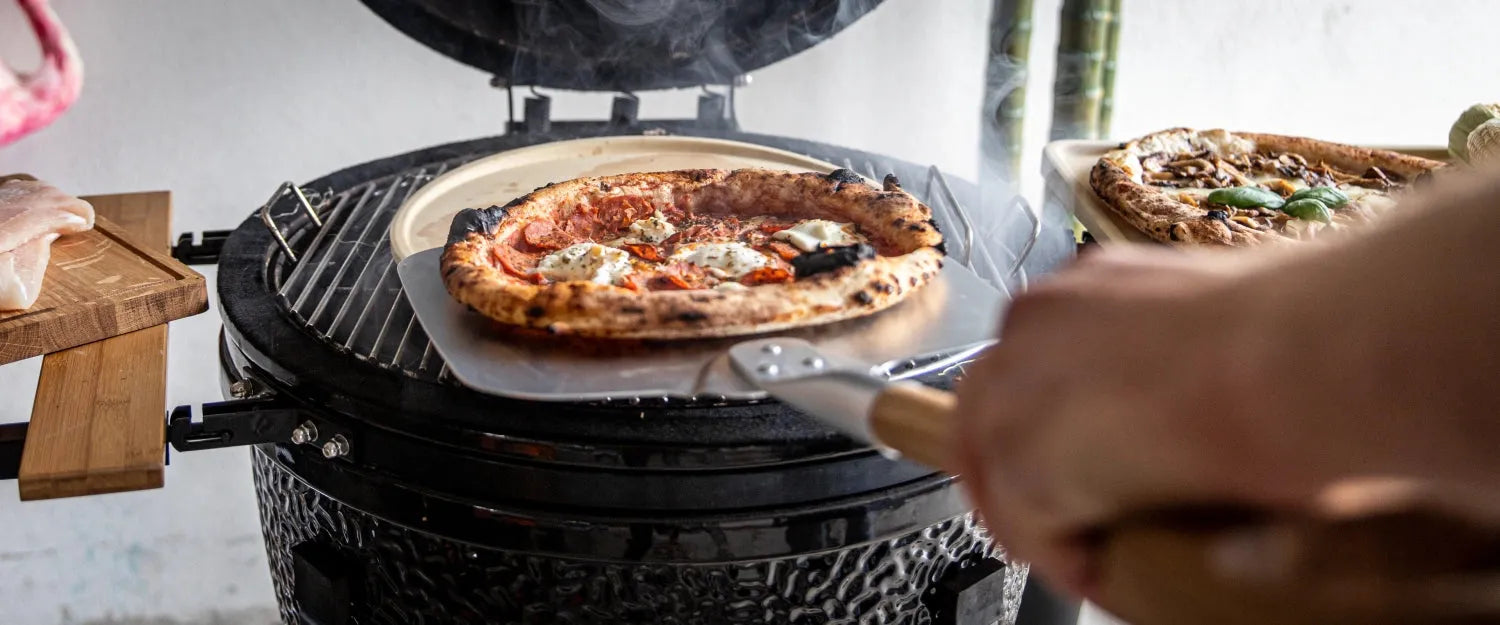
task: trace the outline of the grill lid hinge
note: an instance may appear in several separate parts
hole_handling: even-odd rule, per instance
[[[278,442],[283,443],[306,437],[307,418],[301,410],[273,396],[208,403],[201,405],[202,419],[193,421],[192,406],[178,406],[172,410],[167,423],[168,440],[173,448],[180,452]],[[302,436],[296,435],[301,428]]]
[[[171,250],[172,257],[188,265],[203,265],[216,264],[219,259],[222,249],[232,230],[211,230],[200,233],[189,232],[180,234]]]

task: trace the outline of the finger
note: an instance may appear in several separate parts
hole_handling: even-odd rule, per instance
[[[1011,557],[1031,562],[1037,569],[1074,593],[1083,590],[1087,577],[1087,550],[1067,537],[1075,527],[1067,522],[1049,496],[1049,467],[1032,454],[1036,433],[1050,423],[1047,406],[1054,394],[1047,390],[1052,386],[1036,376],[1023,354],[1005,350],[1003,345],[987,354],[981,367],[961,385],[956,445],[964,484],[988,529]]]

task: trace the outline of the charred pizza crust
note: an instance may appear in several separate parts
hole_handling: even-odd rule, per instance
[[[1249,246],[1289,240],[1276,233],[1253,229],[1233,221],[1211,217],[1208,210],[1181,200],[1178,193],[1141,182],[1140,171],[1131,171],[1130,160],[1161,152],[1180,154],[1207,152],[1217,157],[1269,152],[1297,154],[1311,162],[1323,162],[1333,167],[1351,171],[1364,171],[1373,167],[1412,180],[1443,166],[1441,162],[1389,151],[1370,149],[1300,137],[1218,130],[1200,131],[1184,128],[1176,128],[1148,135],[1124,144],[1102,157],[1091,171],[1090,182],[1095,193],[1118,215],[1131,225],[1157,241],[1182,244]],[[1355,210],[1354,217],[1361,219],[1372,217],[1367,211]]]
[[[504,206],[465,210],[455,217],[441,261],[442,279],[452,297],[502,324],[575,336],[616,339],[683,339],[745,335],[827,323],[871,314],[893,305],[930,282],[941,268],[942,240],[929,208],[901,189],[894,177],[887,177],[883,190],[870,185],[852,171],[840,170],[827,175],[748,169],[744,170],[691,170],[579,179],[545,186]],[[493,261],[498,250],[534,220],[562,220],[582,206],[621,194],[643,199],[659,210],[670,205],[691,215],[764,216],[835,220],[854,224],[880,252],[872,258],[853,259],[853,264],[778,284],[765,284],[735,291],[708,290],[644,291],[580,280],[536,285],[503,270]]]

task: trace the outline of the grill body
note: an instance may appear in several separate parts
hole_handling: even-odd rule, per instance
[[[337,587],[352,607],[348,622],[389,624],[432,623],[488,624],[493,623],[701,623],[708,624],[921,623],[959,622],[940,613],[938,582],[999,556],[968,514],[960,514],[918,529],[834,549],[799,550],[797,533],[828,529],[817,523],[757,529],[765,535],[753,538],[735,526],[747,520],[730,517],[616,521],[643,554],[636,560],[602,559],[587,540],[552,545],[552,550],[518,550],[447,536],[443,522],[418,523],[429,527],[412,527],[380,517],[378,506],[352,507],[302,478],[272,450],[254,450],[254,470],[263,528],[282,617],[286,623],[322,622],[330,617],[325,590]],[[1007,566],[988,582],[1000,590],[989,589],[1000,622],[1014,622],[1026,570]],[[674,553],[674,535],[693,532],[718,534],[717,558]],[[749,542],[782,542],[780,557],[735,558],[736,547]],[[542,518],[541,522],[583,524],[575,518]],[[807,536],[801,539],[815,544],[827,537]],[[495,517],[506,517],[505,509],[491,510]]]
[[[973,522],[952,478],[877,454],[775,402],[731,402],[709,396],[686,401],[634,398],[575,404],[539,404],[480,395],[450,380],[403,296],[382,231],[405,196],[449,167],[508,148],[571,136],[520,134],[443,146],[359,165],[302,186],[320,193],[322,227],[287,210],[269,210],[271,229],[254,216],[229,235],[220,258],[218,287],[225,324],[220,356],[227,393],[253,380],[258,402],[316,426],[319,443],[339,436],[345,447],[331,459],[307,441],[260,444],[252,451],[262,524],[282,615],[286,623],[988,623],[1014,620],[1027,571],[1009,564]],[[873,178],[895,171],[926,202],[949,234],[957,227],[957,196],[939,172],[874,155],[806,142],[724,131],[700,134],[763,143],[849,166]],[[949,235],[982,277],[997,278],[985,251]],[[943,387],[961,370],[948,370],[924,379]],[[279,234],[299,256],[294,263],[275,239]]]

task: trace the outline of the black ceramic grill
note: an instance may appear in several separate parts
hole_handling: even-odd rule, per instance
[[[270,227],[256,213],[222,241],[218,285],[225,328],[221,357],[230,401],[204,407],[204,421],[193,423],[184,408],[174,416],[172,435],[179,450],[254,443],[257,491],[283,617],[290,622],[464,622],[821,622],[881,615],[876,622],[928,622],[978,592],[989,610],[975,623],[1013,617],[1025,570],[1008,566],[970,519],[950,477],[864,449],[776,402],[676,401],[630,398],[584,404],[532,403],[481,395],[447,379],[398,286],[382,231],[404,196],[444,168],[482,154],[559,137],[521,133],[362,164],[298,187],[320,217],[315,223],[294,192],[279,192],[266,209]],[[781,143],[811,154],[904,172],[931,171],[895,160],[806,142]],[[935,172],[928,193],[965,195]],[[329,587],[344,593],[337,610],[321,603]],[[947,385],[960,367],[928,377],[932,384]],[[935,204],[958,212],[958,197],[939,197]],[[720,132],[743,141],[772,138]]]
[[[975,188],[928,166],[815,142],[740,132],[722,95],[703,94],[697,120],[640,121],[631,95],[620,96],[605,122],[552,122],[542,101],[502,136],[440,146],[365,163],[301,184],[286,183],[234,230],[183,238],[175,253],[186,261],[216,262],[223,329],[220,358],[227,401],[203,406],[200,421],[185,406],[173,411],[168,434],[178,451],[253,444],[256,491],[278,601],[285,623],[353,623],[1009,623],[1015,620],[1027,571],[1007,561],[969,514],[952,477],[883,456],[774,401],[624,397],[577,403],[540,403],[483,395],[453,380],[416,319],[397,278],[387,232],[395,212],[416,189],[453,168],[490,154],[558,140],[617,135],[672,134],[736,140],[807,155],[878,179],[891,172],[934,211],[954,259],[1003,289],[1026,256],[978,241],[964,207],[975,202]],[[428,39],[463,21],[464,2],[365,0],[388,20],[432,46],[511,81],[488,48],[505,38]],[[591,65],[610,75],[609,88],[643,88],[642,58]],[[857,17],[876,3],[811,2],[807,15]],[[688,63],[682,74],[655,68],[650,80],[698,81],[725,68]],[[959,365],[925,375],[924,382],[948,387],[963,371]],[[546,62],[507,66],[543,72]],[[845,21],[817,26],[831,32]]]

